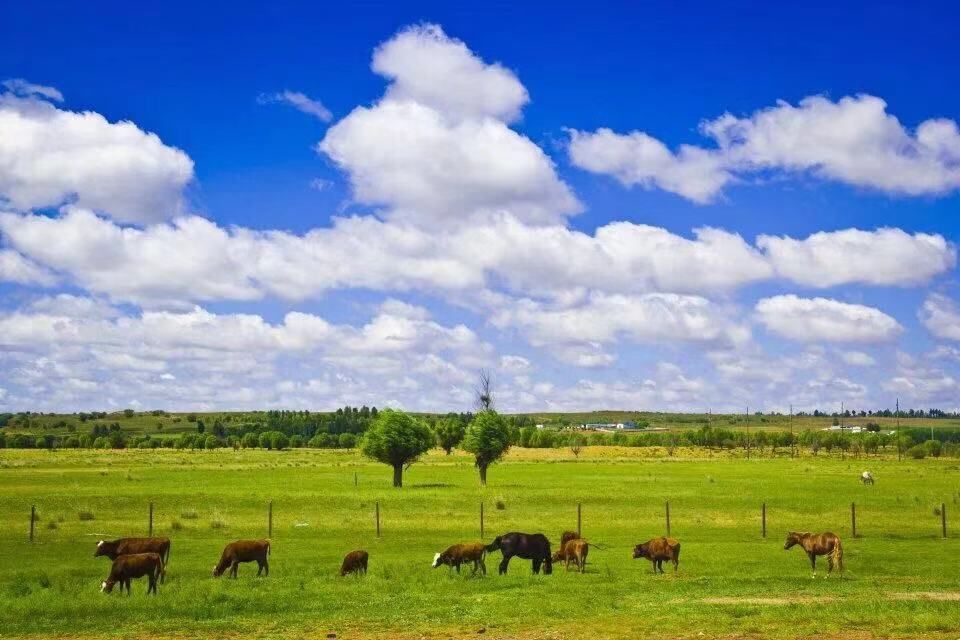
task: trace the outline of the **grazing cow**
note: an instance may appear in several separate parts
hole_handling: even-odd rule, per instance
[[[650,540],[644,543],[636,545],[633,552],[633,559],[644,558],[649,559],[653,565],[654,572],[662,574],[664,573],[662,566],[664,561],[671,561],[674,567],[675,574],[678,568],[680,549],[680,544],[678,540],[666,537],[658,537]]]
[[[109,576],[101,585],[101,592],[111,593],[116,584],[120,582],[121,594],[125,586],[129,596],[131,592],[131,580],[145,576],[148,578],[148,588],[147,593],[157,593],[157,581],[162,578],[164,571],[164,565],[161,556],[156,553],[123,554],[114,559]]]
[[[532,560],[533,573],[538,574],[542,565],[545,575],[552,575],[552,559],[549,540],[542,533],[531,534],[512,532],[495,538],[493,542],[485,548],[489,552],[497,550],[502,551],[503,559],[499,566],[499,574],[506,574],[510,559],[515,556]]]
[[[165,568],[169,561],[171,544],[169,538],[163,537],[149,537],[145,538],[122,538],[112,541],[102,540],[98,541],[93,557],[105,556],[112,560],[116,560],[121,555],[148,553],[156,553],[160,555]],[[165,571],[160,581],[165,580]]]
[[[865,471],[861,474],[860,478],[863,484],[868,485],[866,484],[873,485],[875,482],[874,478],[871,472]]]
[[[568,541],[556,552],[552,558],[554,562],[562,561],[566,562],[566,569],[568,572],[572,560],[580,573],[584,573],[587,555],[589,550],[589,543],[584,539],[577,538]]]
[[[436,568],[442,565],[447,565],[460,573],[461,564],[472,562],[473,566],[472,576],[479,570],[486,576],[485,560],[486,546],[481,542],[469,543],[456,544],[451,546],[441,553],[435,554],[432,566]]]
[[[367,572],[368,560],[368,552],[361,550],[356,550],[348,553],[345,557],[342,564],[339,575],[342,577],[352,573],[363,574],[364,576]]]
[[[830,532],[816,534],[804,532],[789,532],[783,549],[788,550],[794,546],[799,544],[807,554],[811,562],[812,578],[816,578],[816,556],[826,555],[828,559],[828,578],[836,565],[842,579],[843,567],[843,554],[841,541],[839,537]]]
[[[231,577],[237,578],[238,567],[240,563],[257,561],[258,565],[258,571],[257,576],[269,575],[269,565],[268,560],[271,545],[269,540],[240,540],[227,544],[223,551],[220,559],[213,569],[213,577],[220,577],[229,567]]]

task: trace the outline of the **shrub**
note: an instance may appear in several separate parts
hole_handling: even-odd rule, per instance
[[[49,521],[47,525],[47,529],[51,530],[55,530],[58,529],[58,523],[54,521]]]
[[[246,433],[242,438],[241,443],[244,448],[257,448],[259,441],[258,435],[254,433]]]
[[[90,511],[85,510],[81,510],[78,514],[79,521],[91,521],[95,519],[94,514]]]
[[[97,449],[107,449],[111,446],[108,439],[102,436],[97,438],[93,443],[93,447]]]
[[[941,456],[943,449],[943,444],[938,440],[927,440],[923,445],[926,450],[928,455],[937,458]]]
[[[210,435],[204,439],[204,448],[210,450],[220,448],[221,444],[219,440],[216,436]]]
[[[922,445],[916,445],[907,450],[908,455],[915,459],[922,459],[926,457],[927,453],[927,449]]]
[[[178,520],[174,519],[171,523],[171,529],[174,531],[179,531],[183,529],[183,526]]]
[[[180,515],[181,519],[189,520],[193,520],[198,518],[198,513],[194,510],[185,510]]]
[[[342,433],[338,438],[338,444],[340,448],[349,449],[355,448],[357,445],[358,439],[356,435],[352,433]]]
[[[292,448],[299,448],[303,447],[304,443],[303,437],[299,435],[292,435],[289,440],[289,446]]]

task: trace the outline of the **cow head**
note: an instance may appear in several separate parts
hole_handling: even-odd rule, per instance
[[[442,563],[442,561],[443,557],[441,553],[436,553],[433,560],[432,565],[433,569],[439,567]]]
[[[633,555],[633,559],[645,558],[649,557],[648,543],[642,543],[644,544],[639,544],[634,547]]]
[[[107,594],[111,593],[114,586],[116,583],[110,580],[108,580],[101,583],[101,593],[107,593]]]
[[[543,570],[545,575],[552,575],[552,559],[549,553],[549,548],[548,553],[544,561]]]
[[[94,554],[93,553],[94,557],[102,556],[105,552],[104,548],[105,542],[104,540],[98,541]]]

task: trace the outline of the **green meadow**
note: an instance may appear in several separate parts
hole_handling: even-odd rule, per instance
[[[567,449],[516,450],[490,470],[488,487],[481,488],[470,457],[433,452],[406,472],[404,488],[392,489],[390,468],[362,459],[355,451],[171,450],[0,450],[0,637],[329,637],[633,638],[638,637],[956,637],[960,629],[960,472],[957,460],[817,457],[752,459],[685,449],[670,458],[658,448],[590,447],[575,458]],[[555,544],[562,530],[577,528],[577,504],[582,503],[582,534],[606,549],[592,548],[584,576],[557,565],[552,576],[532,576],[529,562],[514,558],[507,576],[497,576],[500,553],[488,555],[486,578],[429,568],[434,553],[453,543],[479,539],[480,504],[485,510],[485,540],[512,530],[545,532]],[[111,563],[92,556],[97,539],[147,534],[149,502],[154,502],[154,533],[173,539],[167,578],[156,597],[146,595],[146,581],[135,581],[132,597],[98,592]],[[267,536],[269,501],[274,502],[270,577],[255,579],[256,565],[241,565],[239,580],[213,579],[210,571],[226,541]],[[787,530],[832,530],[844,539],[845,577],[825,579],[825,562],[814,580],[801,550],[782,550]],[[681,541],[680,573],[655,576],[648,561],[631,559],[632,545],[665,532],[665,501],[670,503],[672,535]],[[367,577],[336,577],[343,554],[358,547],[371,553]],[[945,502],[951,536],[941,539],[940,504]],[[850,503],[856,502],[859,538],[851,537]],[[876,476],[876,486],[862,486],[858,474],[868,468]],[[35,541],[28,542],[30,505],[36,505]],[[767,539],[761,536],[761,506],[767,504]],[[375,509],[379,501],[382,536],[376,536]]]

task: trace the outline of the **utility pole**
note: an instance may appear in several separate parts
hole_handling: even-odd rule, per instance
[[[895,414],[896,422],[896,433],[897,443],[898,461],[901,460],[902,455],[901,446],[899,411],[899,400],[897,397],[896,402]]]
[[[792,402],[790,405],[790,431],[791,441],[790,439],[791,447],[791,458],[795,458],[795,442],[794,437],[793,414]]]
[[[750,457],[750,449],[751,445],[750,438],[749,408],[747,405],[746,410],[746,445],[747,443],[746,451],[746,456],[748,460]]]

